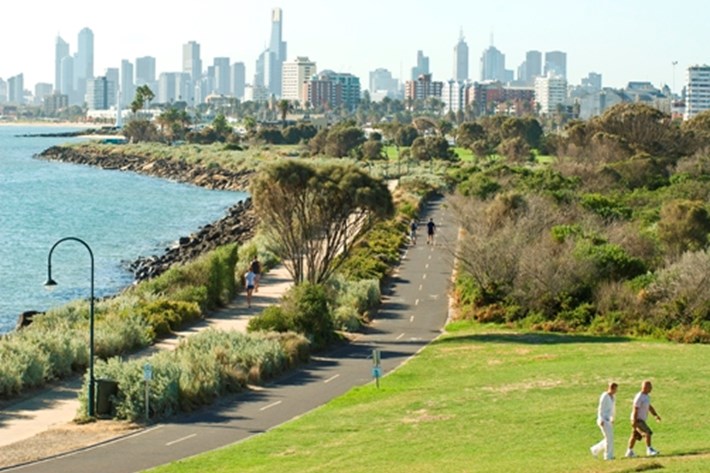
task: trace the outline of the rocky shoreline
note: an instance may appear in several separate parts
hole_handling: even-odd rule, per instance
[[[217,167],[192,166],[181,161],[165,159],[152,160],[141,156],[116,154],[108,152],[98,153],[89,153],[68,147],[56,146],[47,149],[35,157],[41,159],[52,160],[99,167],[105,169],[128,171],[195,185],[209,189],[239,191],[247,189],[251,172],[236,172]],[[257,220],[251,204],[251,199],[249,198],[229,208],[226,215],[215,222],[205,225],[191,235],[180,237],[173,246],[166,248],[162,255],[141,256],[127,266],[133,272],[135,281],[149,279],[159,275],[175,264],[186,262],[219,246],[233,242],[242,243],[252,238],[257,224]]]

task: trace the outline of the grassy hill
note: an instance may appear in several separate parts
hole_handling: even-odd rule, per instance
[[[263,472],[286,471],[317,472],[576,472],[615,472],[659,469],[676,472],[710,472],[710,424],[706,419],[706,400],[710,385],[710,345],[684,345],[641,339],[519,332],[461,322],[450,326],[449,332],[400,369],[383,378],[379,391],[374,385],[360,387],[305,416],[248,441],[161,468],[157,472]],[[654,445],[663,455],[657,458],[622,459],[630,430],[628,419],[632,399],[644,378],[654,380],[653,402],[664,422],[649,421],[655,432]],[[617,400],[616,446],[617,460],[608,462],[592,458],[587,449],[601,437],[595,422],[597,398],[612,378],[620,384]],[[644,452],[639,444],[636,454]]]

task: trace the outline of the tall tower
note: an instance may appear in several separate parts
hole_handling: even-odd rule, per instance
[[[280,97],[282,89],[282,68],[287,56],[287,46],[282,37],[282,28],[283,14],[281,8],[274,8],[272,11],[272,25],[269,49],[269,53],[266,57],[265,66],[265,75],[266,85],[272,94]]]
[[[78,35],[78,46],[74,63],[74,78],[75,100],[82,104],[86,99],[87,81],[94,78],[94,35],[91,29],[87,28],[83,28]]]
[[[463,31],[461,31],[459,40],[454,49],[454,69],[453,78],[457,81],[465,81],[469,79],[469,50],[467,44],[464,39]]]
[[[411,80],[416,81],[421,75],[425,75],[429,74],[429,57],[424,55],[422,50],[417,51],[417,65],[412,69],[411,76]]]
[[[194,83],[198,82],[202,74],[202,62],[200,56],[200,44],[194,41],[191,41],[183,45],[183,66],[182,71],[190,75],[193,82]]]
[[[62,79],[62,61],[64,58],[69,56],[69,44],[65,41],[58,35],[56,40],[55,51],[55,72],[54,91],[58,93],[61,89]]]
[[[558,76],[566,79],[566,74],[567,70],[566,63],[566,53],[559,51],[545,52],[545,58],[544,71],[545,75],[551,74],[554,76]]]

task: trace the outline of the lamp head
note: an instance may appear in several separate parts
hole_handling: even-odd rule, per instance
[[[54,288],[54,286],[57,286],[57,282],[51,278],[51,276],[45,281],[44,286],[49,290],[50,290]]]

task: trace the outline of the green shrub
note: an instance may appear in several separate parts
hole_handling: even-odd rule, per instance
[[[323,348],[334,339],[334,322],[330,307],[331,303],[323,286],[306,282],[291,288],[284,298],[283,303],[284,311],[292,317],[295,331],[303,334],[312,341],[315,348]]]
[[[294,326],[293,321],[290,316],[279,306],[269,306],[258,315],[251,318],[248,323],[248,332],[261,331],[266,331],[285,332],[290,330],[294,330]]]
[[[140,314],[146,321],[151,329],[154,336],[158,336],[168,334],[179,328],[186,323],[196,320],[202,315],[199,306],[193,302],[176,301],[165,299],[159,299],[148,303],[140,308]]]
[[[615,280],[630,279],[645,273],[647,269],[643,261],[638,258],[630,256],[623,248],[618,245],[606,243],[604,244],[594,244],[588,240],[583,240],[577,243],[575,250],[575,254],[582,259],[587,259],[593,262],[601,278]]]
[[[609,197],[594,193],[595,194],[586,194],[582,196],[581,205],[596,214],[607,220],[627,220],[631,218],[633,209]]]

